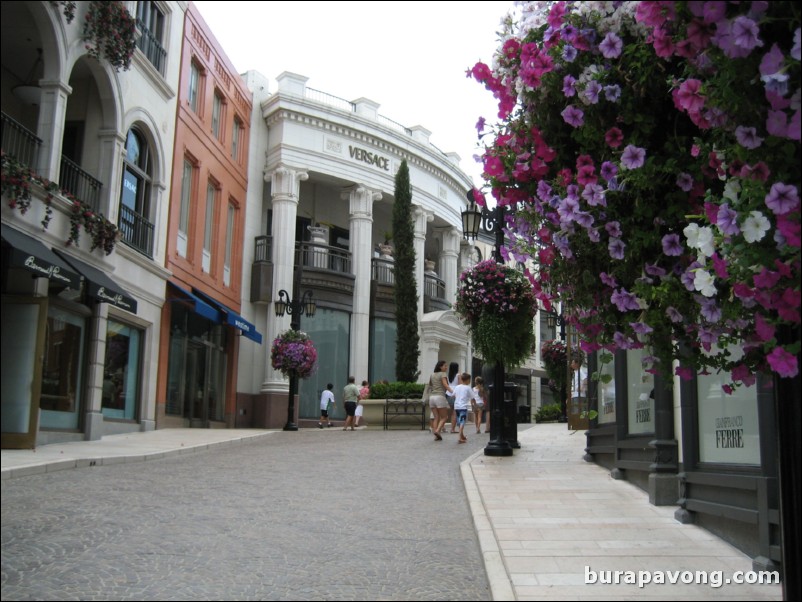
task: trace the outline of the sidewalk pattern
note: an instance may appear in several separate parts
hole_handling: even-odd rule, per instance
[[[543,424],[518,434],[521,447],[513,457],[486,457],[480,452],[461,465],[494,600],[782,600],[781,585],[710,584],[715,577],[732,578],[736,571],[751,571],[751,559],[711,533],[695,525],[682,525],[673,518],[675,507],[651,506],[646,493],[628,482],[613,480],[606,469],[583,460],[585,441],[583,432],[566,431],[564,424]],[[667,579],[680,578],[678,584],[627,584],[626,575],[637,580],[639,571],[650,571],[648,579],[660,570]],[[682,583],[691,573],[705,571],[709,584]],[[599,584],[598,579],[615,578],[609,571],[621,571],[618,584]],[[586,584],[586,571],[597,579],[595,584]]]

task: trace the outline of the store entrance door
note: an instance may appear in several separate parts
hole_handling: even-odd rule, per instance
[[[187,354],[186,387],[189,394],[185,408],[188,412],[189,423],[190,427],[205,428],[209,427],[208,405],[205,401],[209,395],[209,383],[207,365],[207,348],[201,342],[189,342]]]

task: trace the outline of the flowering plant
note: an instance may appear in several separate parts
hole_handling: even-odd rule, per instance
[[[6,197],[9,208],[18,210],[24,215],[30,208],[32,199],[31,190],[32,184],[42,188],[46,194],[44,198],[44,216],[41,223],[43,229],[47,229],[52,218],[52,202],[54,193],[58,193],[71,202],[70,223],[70,232],[66,242],[67,246],[78,243],[82,226],[92,239],[91,252],[100,247],[107,255],[112,252],[121,233],[118,227],[93,209],[90,205],[76,198],[69,192],[59,188],[57,184],[38,175],[34,171],[18,162],[15,158],[2,153],[2,195]]]
[[[83,34],[87,41],[86,48],[90,56],[99,59],[104,56],[117,71],[129,69],[131,60],[136,47],[136,26],[135,21],[121,1],[114,0],[110,1],[93,1],[89,3]]]
[[[488,363],[502,362],[509,367],[519,366],[531,354],[534,341],[533,319],[536,313],[536,300],[530,283],[521,272],[492,260],[485,260],[462,273],[454,310],[467,325],[471,333],[474,346]]]
[[[569,320],[579,333],[584,351],[652,347],[645,360],[650,370],[669,373],[674,359],[681,359],[680,377],[709,368],[729,370],[734,382],[753,383],[757,371],[772,371],[782,377],[797,376],[800,345],[800,182],[800,15],[790,2],[561,2],[524,2],[518,23],[508,18],[493,69],[480,62],[469,72],[498,97],[500,123],[487,133],[483,119],[477,125],[481,136],[492,136],[483,153],[484,176],[498,204],[517,206],[514,228],[514,254],[543,266],[534,277],[535,292],[548,305],[557,298],[573,308]],[[731,355],[727,347],[736,342],[745,353]]]
[[[550,379],[549,385],[554,391],[559,392],[564,391],[567,386],[567,375],[568,371],[567,356],[567,350],[565,342],[558,340],[550,340],[543,343],[541,349],[541,355],[543,363]]]
[[[316,368],[317,352],[311,339],[306,333],[290,329],[278,336],[273,342],[271,350],[271,359],[272,367],[280,371],[286,376],[295,376],[299,378],[306,378],[313,374]]]

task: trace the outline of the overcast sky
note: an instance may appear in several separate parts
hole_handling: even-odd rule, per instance
[[[472,2],[299,2],[291,1],[273,2],[199,1],[195,3],[238,72],[256,70],[271,79],[271,93],[277,90],[275,77],[286,70],[308,77],[307,86],[349,100],[366,97],[380,104],[379,113],[407,127],[420,125],[433,132],[429,141],[445,152],[457,152],[461,158],[461,167],[479,186],[481,169],[472,157],[477,153],[475,123],[481,115],[490,122],[495,120],[497,107],[491,93],[465,75],[465,71],[480,60],[490,64],[497,42],[500,19],[514,6],[512,0]]]

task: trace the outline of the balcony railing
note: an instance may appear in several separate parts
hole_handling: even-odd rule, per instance
[[[137,41],[137,46],[160,73],[164,76],[164,68],[166,60],[166,50],[163,48],[159,39],[151,33],[141,20],[137,20],[137,26],[140,30],[141,34]]]
[[[59,181],[60,188],[72,194],[76,198],[91,206],[95,211],[99,211],[100,197],[102,183],[83,170],[82,168],[62,154]]]
[[[39,151],[43,141],[22,125],[2,111],[0,114],[0,138],[2,141],[2,150],[9,156],[13,157],[21,164],[36,170]]]
[[[439,300],[444,301],[446,300],[445,287],[445,282],[441,279],[435,276],[428,275],[424,274],[424,294],[428,297]]]
[[[255,247],[254,262],[272,262],[272,236],[259,236],[255,238]]]
[[[390,260],[373,257],[372,260],[372,280],[380,284],[387,285],[395,285],[394,268],[394,262]]]
[[[154,228],[153,224],[139,214],[124,205],[120,205],[120,212],[118,225],[122,234],[122,241],[149,258],[153,258],[153,248]]]
[[[341,248],[328,245],[308,242],[303,243],[296,243],[296,264],[300,263],[305,267],[325,269],[344,274],[351,274],[351,252]]]

